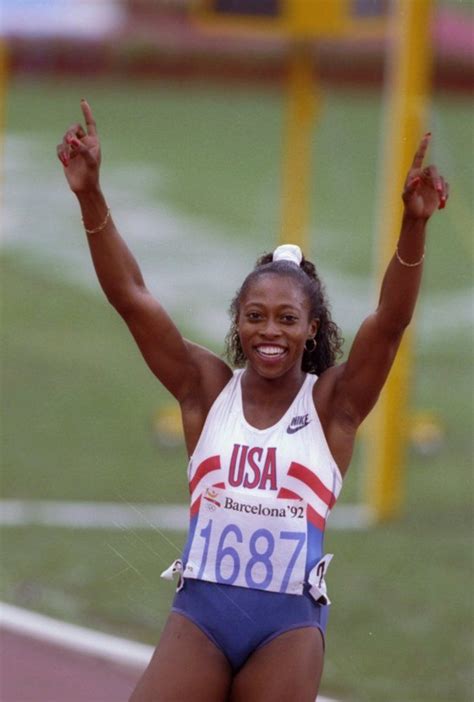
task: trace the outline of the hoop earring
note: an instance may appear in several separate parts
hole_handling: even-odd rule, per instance
[[[306,352],[311,353],[315,350],[317,346],[317,342],[314,337],[309,337],[306,342],[304,347]],[[312,342],[312,346],[308,348],[308,342]]]

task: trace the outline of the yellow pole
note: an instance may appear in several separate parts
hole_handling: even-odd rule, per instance
[[[382,154],[380,206],[377,231],[379,236],[378,269],[380,278],[395,249],[401,223],[402,208],[400,196],[404,180],[420,138],[426,130],[426,110],[430,79],[431,59],[430,34],[432,0],[395,0],[392,5],[394,14],[393,21],[392,47],[389,57],[388,93],[385,101],[384,140]],[[377,522],[395,516],[401,509],[403,497],[402,485],[408,422],[408,393],[412,360],[412,338],[409,332],[403,342],[385,388],[379,400],[370,425],[367,478],[368,501]]]
[[[283,148],[282,204],[280,242],[299,244],[306,253],[309,249],[309,238],[308,231],[309,225],[312,137],[317,106],[319,106],[319,95],[316,91],[313,70],[313,60],[309,44],[306,40],[293,41],[289,62],[287,112]]]

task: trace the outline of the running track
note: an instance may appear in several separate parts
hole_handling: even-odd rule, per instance
[[[141,672],[147,664],[152,652],[151,647],[68,624],[23,609],[0,603],[0,640],[1,650],[0,665],[1,669],[0,696],[1,702],[81,702],[126,702]],[[317,702],[336,702],[319,696]]]
[[[5,702],[126,702],[139,676],[139,671],[128,668],[62,647],[1,628],[1,635],[1,685],[0,699]]]

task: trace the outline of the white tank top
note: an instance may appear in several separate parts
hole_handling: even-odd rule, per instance
[[[304,499],[310,507],[308,519],[323,531],[326,521],[342,487],[342,477],[329,449],[313,402],[313,388],[318,376],[308,374],[294,400],[280,420],[268,429],[257,429],[246,421],[243,410],[241,384],[243,370],[237,370],[211,407],[202,432],[188,466],[188,475],[191,497],[191,514],[195,513],[201,495],[207,487],[215,486],[233,488],[241,492],[262,492],[285,498],[292,496]]]
[[[243,370],[237,370],[211,407],[188,467],[188,475],[191,498],[189,537],[184,551],[182,568],[184,576],[240,586],[302,595],[304,583],[308,583],[314,597],[324,599],[325,589],[323,578],[330,556],[323,557],[323,537],[326,521],[342,487],[342,477],[329,449],[313,402],[313,388],[318,376],[308,374],[295,398],[279,421],[265,429],[255,428],[246,421],[243,410],[241,384]]]

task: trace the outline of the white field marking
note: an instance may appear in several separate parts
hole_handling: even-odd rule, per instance
[[[160,193],[166,185],[166,174],[147,165],[136,163],[106,173],[108,196],[115,218],[138,260],[150,290],[159,297],[176,322],[221,346],[229,325],[227,306],[260,252],[249,241],[243,242],[239,230],[229,228],[224,238],[216,225],[202,219],[189,217],[160,201]],[[5,142],[5,173],[3,223],[3,244],[5,248],[18,251],[31,262],[58,277],[99,291],[82,230],[77,205],[69,194],[60,169],[50,152],[50,145],[39,140],[7,134]],[[417,339],[429,345],[443,332],[464,334],[473,325],[472,289],[467,287],[450,294],[443,293],[420,299]],[[373,282],[365,276],[351,276],[332,268],[325,268],[322,274],[327,287],[334,318],[346,336],[354,334],[364,318],[373,308]],[[342,236],[338,233],[326,232],[314,232],[314,236]],[[44,173],[44,163],[51,163],[51,173]],[[259,235],[255,231],[255,241],[260,241]]]
[[[7,526],[41,525],[48,526],[59,526],[77,528],[108,528],[112,529],[135,528],[151,529],[157,528],[175,531],[182,531],[188,529],[189,517],[189,506],[174,504],[161,505],[136,503],[132,504],[96,502],[81,502],[26,500],[2,500],[0,504],[0,524]]]
[[[0,627],[53,644],[97,657],[106,659],[117,663],[145,667],[149,662],[154,649],[150,646],[64,622],[33,612],[4,603],[0,603]]]
[[[144,668],[148,665],[154,650],[151,646],[119,637],[110,635],[80,626],[74,625],[28,610],[0,602],[0,627],[36,639],[84,654],[116,663]],[[323,696],[319,696],[315,702],[335,702],[337,701]]]
[[[189,509],[187,505],[173,504],[160,505],[139,503],[133,504],[93,502],[46,501],[36,500],[2,500],[0,504],[0,525],[12,527],[34,525],[51,526],[81,529],[91,529],[95,528],[118,529],[130,528],[137,529],[157,529],[175,531],[187,531],[189,523]],[[369,528],[373,522],[370,511],[364,505],[340,505],[332,512],[328,522],[328,528],[333,529],[362,530]]]

